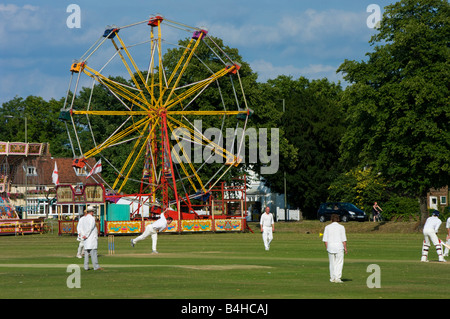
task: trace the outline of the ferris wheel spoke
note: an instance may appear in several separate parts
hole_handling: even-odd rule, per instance
[[[177,162],[181,168],[185,176],[186,177],[181,177],[181,175],[179,180],[182,181],[183,179],[187,179],[194,190],[195,191],[197,192],[197,187],[193,180],[192,181],[192,177],[198,177],[194,169],[194,175],[190,175],[188,172],[187,168],[186,168],[178,154],[175,153],[173,154],[177,160]],[[200,185],[201,188],[202,187],[204,185]],[[177,167],[175,164],[174,167]],[[177,169],[178,175],[179,173]],[[201,179],[199,182],[201,183]],[[181,144],[180,147],[181,149]]]
[[[134,169],[144,150],[148,141],[152,135],[152,131],[154,130],[156,126],[154,126],[145,139],[140,148],[140,149],[127,173],[124,178],[122,182],[121,186],[118,190],[119,194],[125,185],[126,184],[131,173]],[[142,132],[139,138],[136,142],[131,153],[129,155],[117,178],[115,184],[114,182],[113,188],[115,188],[119,180],[131,160],[133,158],[134,154],[138,147],[144,134],[144,132]]]
[[[234,111],[226,111],[228,110],[221,111],[223,110],[217,111],[210,111],[206,110],[204,111],[198,110],[200,111],[168,111],[167,114],[170,115],[177,115],[188,116],[192,115],[213,116],[218,116],[222,115],[231,116],[247,115],[249,112],[248,110]]]
[[[122,140],[129,135],[143,127],[151,120],[148,118],[144,118],[139,121],[127,127],[123,130],[118,132],[117,131],[107,139],[101,144],[95,147],[89,151],[85,153],[84,157],[86,158],[93,157],[112,145],[116,144],[118,141]]]
[[[167,82],[166,81],[166,86],[169,87],[173,79],[176,75],[177,74],[180,67],[183,63],[183,62],[186,58],[187,54],[190,50],[192,53],[191,48],[193,41],[192,37],[187,47],[185,47],[185,49],[181,57],[177,63],[170,76]],[[177,79],[177,83],[178,82],[181,77],[183,73],[183,70],[179,75]],[[183,69],[184,71],[186,66],[189,61],[189,59],[184,62],[186,62],[183,67]]]
[[[155,53],[157,50],[157,44],[155,43],[153,26],[152,28],[151,26],[150,37],[151,41],[150,50],[150,59],[147,74],[145,83],[146,81],[147,85],[150,81],[150,93],[149,91],[152,101],[152,102],[155,106],[157,105],[157,101],[155,97],[154,96],[155,78],[154,80],[155,60]]]
[[[114,96],[127,110],[131,111],[132,109],[125,103],[123,98],[118,95],[117,93],[110,89],[110,87],[104,83],[101,79],[99,79],[99,83],[103,84]],[[94,91],[93,89],[92,92]],[[88,109],[89,111],[89,108]]]
[[[164,105],[165,105],[166,109],[168,110],[179,104],[184,100],[192,96],[197,93],[201,93],[204,89],[205,89],[212,83],[224,75],[227,74],[228,70],[227,69],[223,69],[220,71],[208,78],[204,81],[202,81],[191,87],[184,92],[179,95],[174,99],[171,100],[168,98]],[[198,94],[194,97],[194,100],[200,95]],[[188,103],[190,104],[192,101]]]
[[[112,41],[117,51],[118,50],[123,49],[125,52],[128,58],[133,66],[136,73],[139,77],[146,90],[150,95],[153,100],[153,95],[151,94],[152,90],[149,87],[142,73],[136,64],[120,36],[116,33],[116,36],[122,46],[120,49],[117,46],[113,40],[112,38]],[[132,79],[136,86],[140,91],[141,98],[147,102],[146,105],[152,105],[147,100],[141,89],[139,83],[127,63],[123,56],[119,53],[120,56]]]
[[[203,33],[200,33],[194,46],[187,57],[181,70],[178,74],[178,76],[166,100],[165,106],[167,106],[168,102],[170,101],[175,89],[178,85],[190,61],[198,46],[201,42],[202,36],[203,38]],[[179,65],[177,65],[176,69],[179,69],[178,68],[181,63],[184,59],[184,55],[188,53],[186,48],[185,52],[179,62]],[[168,83],[168,87],[169,86],[171,82],[171,78],[170,78]],[[171,76],[171,77],[177,73],[178,72],[173,72]],[[191,38],[190,42],[192,42],[194,38]]]
[[[154,117],[158,114],[157,113],[153,111],[129,111],[125,110],[121,111],[117,111],[97,110],[73,110],[72,113],[75,114],[86,114],[91,115],[112,116],[143,116]]]
[[[180,121],[168,115],[168,119],[175,123],[179,127],[186,129],[191,134],[191,141],[198,143],[209,148],[216,154],[224,158],[227,165],[234,165],[239,162],[239,157],[235,155],[226,149],[207,138],[204,134],[199,131],[192,128],[188,125],[186,125]],[[178,136],[174,131],[174,136]]]
[[[117,31],[115,34],[118,40],[121,42],[122,46],[123,47],[119,48],[113,38],[111,38],[111,43],[112,41],[113,45],[118,53],[120,58],[121,58],[123,64],[127,70],[129,74],[130,77],[139,91],[140,89],[140,95],[143,100],[145,100],[145,98],[144,94],[143,94],[139,84],[134,75],[126,60],[121,52],[121,49],[125,50],[126,54],[127,53],[129,52],[125,49],[125,46],[118,35]]]
[[[168,122],[168,125],[173,137],[175,137],[177,143],[176,144],[180,150],[183,154],[183,157],[189,166],[191,171],[192,171],[193,175],[190,175],[184,164],[182,159],[180,157],[177,152],[172,152],[175,156],[177,160],[177,162],[181,167],[186,177],[197,193],[197,188],[190,176],[194,176],[198,182],[202,190],[205,191],[205,188],[201,179],[194,167],[191,160],[190,159],[190,154],[187,154],[182,144],[180,137],[175,133],[176,129],[173,125]],[[174,150],[173,146],[171,149]]]
[[[123,176],[123,174],[132,158],[136,150],[136,149],[140,143],[143,136],[141,133],[137,140],[134,144],[133,148],[126,160],[120,171],[119,170],[118,175],[112,187],[114,189],[116,188],[117,184],[119,181]]]
[[[159,98],[156,102],[157,106],[161,105],[162,98],[163,92],[163,77],[166,83],[167,83],[165,72],[165,69],[163,65],[163,59],[162,48],[161,44],[162,38],[161,25],[162,17],[158,16],[153,22],[153,24],[151,24],[151,34],[153,37],[153,30],[155,26],[157,26],[158,34],[157,41],[155,46],[158,52],[158,65],[159,65],[158,69],[159,91]],[[152,72],[152,87],[155,82],[156,73]]]
[[[127,86],[123,84],[112,80],[104,76],[95,70],[86,65],[83,71],[85,74],[93,78],[103,85],[116,94],[132,103],[132,104],[137,106],[143,110],[149,110],[142,105],[150,106],[146,99],[142,99],[141,96],[142,90],[138,90],[139,94],[135,94],[130,91],[131,87]]]

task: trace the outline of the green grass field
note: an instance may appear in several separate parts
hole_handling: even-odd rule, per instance
[[[447,298],[450,285],[450,262],[438,264],[435,249],[430,248],[430,262],[421,264],[420,259],[423,237],[421,233],[408,231],[409,223],[395,223],[395,227],[389,224],[384,225],[385,231],[374,227],[375,223],[346,223],[349,253],[345,257],[343,276],[344,284],[329,283],[328,258],[319,234],[325,225],[315,221],[306,221],[301,223],[277,223],[271,250],[265,252],[260,233],[255,223],[250,226],[256,233],[245,233],[161,234],[158,241],[158,255],[151,255],[151,238],[137,244],[134,248],[130,247],[130,236],[115,236],[115,254],[110,256],[107,252],[107,237],[99,237],[99,261],[104,271],[85,271],[82,266],[84,260],[75,258],[78,243],[75,237],[51,234],[0,237],[0,298],[91,298],[208,299],[303,299],[356,298],[360,299]],[[71,273],[66,270],[72,263],[81,267],[81,288],[67,288],[67,280]],[[372,273],[366,270],[371,263],[380,266],[381,288],[367,288],[367,279]],[[446,236],[441,226],[440,239]]]

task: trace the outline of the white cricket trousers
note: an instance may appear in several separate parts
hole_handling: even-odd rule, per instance
[[[434,229],[433,229],[428,228],[423,230],[424,238],[423,246],[422,251],[422,261],[426,261],[428,257],[429,248],[431,244],[435,245],[436,251],[439,258],[439,261],[443,261],[443,257],[442,246],[438,237]]]
[[[341,279],[344,262],[344,250],[342,250],[337,253],[329,253],[328,251],[329,260],[330,280],[330,281],[339,280]]]
[[[137,243],[137,242],[145,239],[150,235],[151,235],[152,241],[152,251],[156,251],[157,243],[158,232],[153,228],[151,224],[149,225],[147,225],[143,233],[132,241],[135,243]]]
[[[271,241],[273,240],[273,234],[272,227],[263,226],[263,230],[262,234],[264,245],[266,250],[269,250]]]
[[[84,268],[85,270],[89,270],[89,257],[90,255],[93,266],[94,270],[96,270],[100,268],[98,261],[97,249],[85,249],[84,262]]]
[[[81,256],[84,251],[84,240],[80,240],[77,252],[77,256]]]
[[[432,229],[430,229],[428,228],[423,230],[425,244],[429,246],[430,246],[432,242],[435,246],[440,244],[439,240],[435,231]]]

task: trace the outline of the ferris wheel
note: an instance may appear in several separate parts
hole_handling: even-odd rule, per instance
[[[241,65],[229,54],[220,40],[209,35],[207,30],[190,26],[166,19],[160,15],[155,15],[146,20],[120,27],[108,26],[95,43],[70,68],[71,75],[65,103],[60,116],[65,122],[74,158],[74,166],[83,167],[90,157],[102,158],[102,164],[111,166],[115,178],[103,181],[117,194],[123,194],[128,183],[136,183],[139,187],[133,194],[164,209],[170,206],[179,208],[180,202],[206,196],[217,183],[242,161],[241,153],[245,135],[239,133],[245,131],[252,110],[248,107],[240,74]],[[96,96],[99,89],[108,96],[108,102],[99,102]],[[227,138],[227,145],[223,142],[226,130],[231,128],[234,135],[232,139]],[[124,154],[123,160],[118,163],[111,154]],[[214,138],[205,132],[214,126]],[[103,122],[105,127],[99,130]]]

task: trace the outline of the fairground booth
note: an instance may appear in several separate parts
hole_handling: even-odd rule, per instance
[[[106,195],[104,186],[100,184],[89,184],[82,188],[69,185],[59,185],[57,189],[58,235],[66,234],[75,235],[79,218],[83,215],[85,209],[88,205],[96,207],[97,228],[102,235],[122,235],[142,233],[147,225],[158,219],[161,212],[160,205],[149,204],[148,199],[141,195],[113,196]],[[191,203],[190,208],[186,205],[181,205],[181,212],[168,208],[165,215],[172,217],[173,221],[165,232],[179,233],[188,232],[239,232],[250,230],[246,222],[246,216],[245,187],[227,186],[224,182],[212,191],[213,195],[200,199],[201,203],[196,205]],[[228,193],[237,196],[222,196]]]

